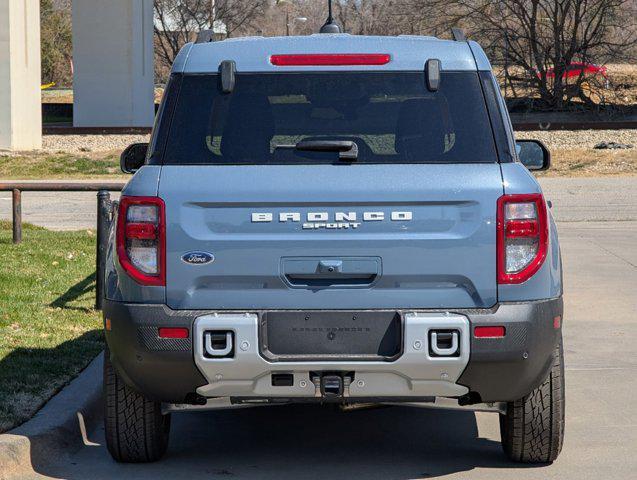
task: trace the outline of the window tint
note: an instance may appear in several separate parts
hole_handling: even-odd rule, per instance
[[[300,140],[344,140],[356,142],[358,149],[358,163],[467,163],[496,161],[493,137],[477,72],[443,72],[440,88],[436,93],[426,90],[424,74],[419,72],[330,72],[326,73],[237,74],[235,91],[229,95],[220,92],[217,75],[184,75],[163,160],[168,164],[257,164],[322,163],[338,162],[338,152],[297,151],[294,147]]]

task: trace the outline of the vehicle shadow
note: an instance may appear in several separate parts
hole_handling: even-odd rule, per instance
[[[57,298],[50,304],[51,307],[58,308],[76,310],[87,312],[93,309],[86,307],[80,307],[69,305],[70,302],[72,302],[84,294],[95,290],[95,282],[96,274],[94,272],[78,282]]]
[[[0,359],[0,434],[19,426],[30,418],[93,360],[103,348],[104,343],[102,330],[97,329],[87,331],[76,337],[60,343],[50,348],[33,348],[17,347]]]
[[[393,479],[433,478],[478,468],[521,468],[518,464],[507,461],[499,442],[479,437],[476,419],[474,412],[401,407],[391,407],[348,412],[342,412],[329,406],[278,406],[249,409],[173,415],[173,425],[169,450],[165,458],[158,463],[143,465],[120,465],[112,460],[103,444],[103,431],[97,432],[93,440],[103,445],[97,447],[88,447],[67,461],[38,473],[59,478],[73,479],[148,478],[211,478],[284,479],[320,478],[341,479],[350,478]]]

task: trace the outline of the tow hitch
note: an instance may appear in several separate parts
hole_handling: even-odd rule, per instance
[[[343,378],[338,375],[324,375],[321,379],[321,394],[324,396],[343,396]]]
[[[345,373],[341,372],[312,372],[310,376],[315,388],[315,397],[321,397],[325,399],[335,399],[345,397],[349,397],[349,386],[350,386],[354,376],[353,372],[349,372]]]

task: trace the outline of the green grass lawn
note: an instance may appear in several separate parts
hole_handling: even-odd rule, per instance
[[[118,153],[92,153],[88,154],[56,153],[27,153],[16,155],[4,155],[0,154],[0,179],[47,179],[92,178],[106,176],[125,179],[126,177],[120,170]]]
[[[11,224],[0,220],[0,433],[16,426],[29,418],[52,396],[84,368],[103,348],[100,314],[94,310],[95,235],[94,231],[56,232],[25,224],[22,245],[13,245],[11,241]]]

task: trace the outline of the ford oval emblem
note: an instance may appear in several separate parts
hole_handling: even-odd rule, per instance
[[[198,251],[195,251],[186,253],[181,257],[182,261],[188,264],[195,265],[203,265],[211,263],[214,261],[214,255],[210,253],[206,252]]]

